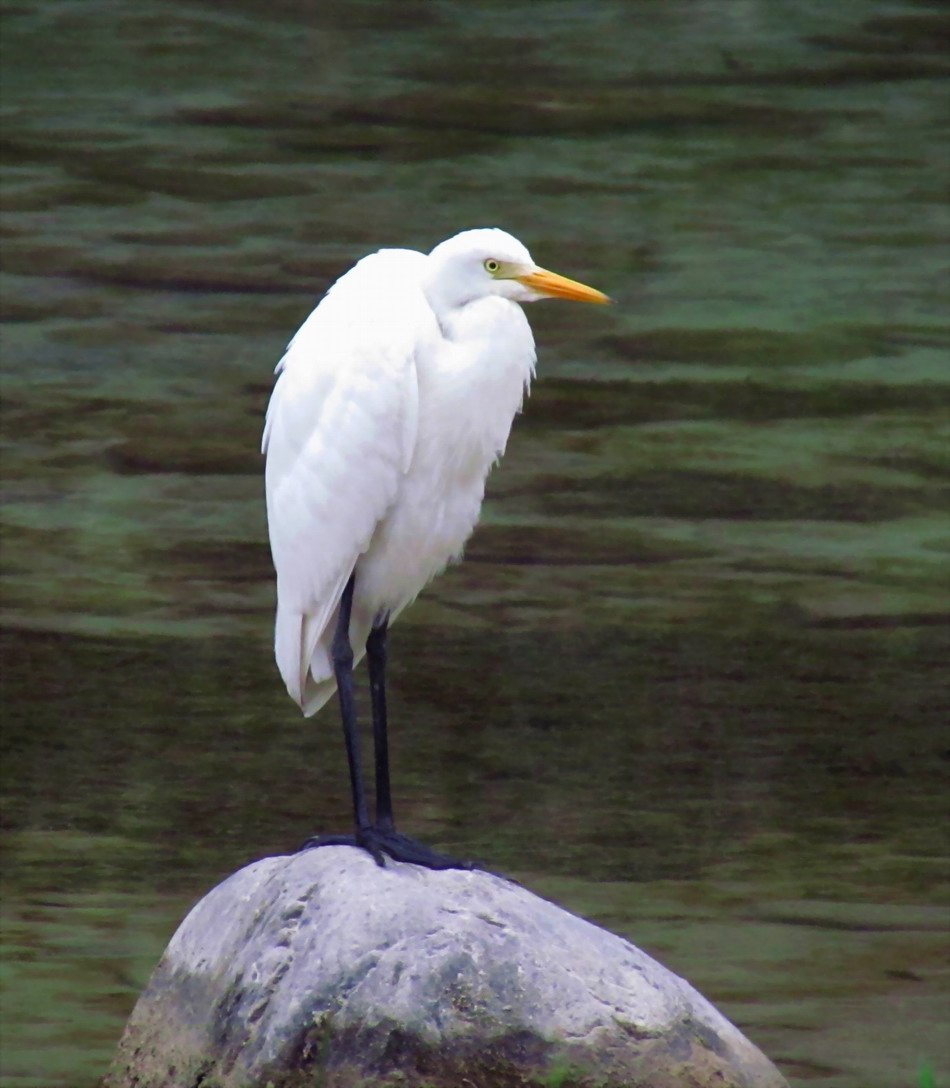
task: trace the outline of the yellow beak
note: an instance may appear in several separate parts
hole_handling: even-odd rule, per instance
[[[612,301],[607,295],[595,289],[542,268],[536,268],[527,273],[520,274],[515,277],[521,283],[547,296],[591,303],[604,304]]]

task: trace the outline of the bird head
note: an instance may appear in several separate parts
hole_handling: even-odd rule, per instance
[[[436,310],[457,308],[481,298],[495,295],[519,303],[536,301],[546,298],[561,298],[605,304],[611,300],[600,291],[542,268],[535,263],[526,247],[511,235],[499,229],[487,228],[462,232],[436,246],[429,255],[429,267],[424,288],[430,302]]]

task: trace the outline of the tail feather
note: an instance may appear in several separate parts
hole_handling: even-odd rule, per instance
[[[344,578],[336,590],[325,598],[326,603],[315,613],[303,613],[280,602],[279,593],[275,624],[275,658],[289,694],[301,708],[305,708],[307,685],[312,670],[316,681],[332,679],[333,671],[328,648],[336,622],[337,607],[345,582]]]
[[[290,695],[299,705],[302,701],[303,675],[300,666],[303,617],[300,613],[289,610],[278,603],[275,625],[275,656],[279,670]]]
[[[307,717],[315,715],[336,691],[336,683],[331,656],[331,645],[337,622],[339,600],[345,585],[345,578],[336,592],[328,595],[329,604],[325,605],[317,613],[303,614],[278,603],[275,627],[275,654],[278,666],[289,693]],[[354,653],[354,665],[365,656],[365,643],[371,628],[371,619],[356,603],[350,621],[350,638]]]
[[[304,697],[301,708],[305,717],[311,717],[317,713],[333,695],[337,686],[334,676],[316,682],[308,673],[305,686]]]

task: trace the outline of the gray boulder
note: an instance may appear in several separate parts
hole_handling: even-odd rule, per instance
[[[513,883],[484,872],[430,871],[393,862],[383,869],[362,852],[350,847],[326,847],[303,853],[261,860],[231,876],[195,906],[173,937],[128,1022],[104,1088],[289,1088],[293,1086],[408,1088],[587,1086],[601,1088],[787,1088],[786,1082],[765,1056],[695,990],[628,942],[551,904]]]

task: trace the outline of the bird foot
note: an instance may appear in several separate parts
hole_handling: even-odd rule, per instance
[[[373,857],[377,864],[384,867],[386,858],[401,862],[418,865],[435,870],[446,870],[450,869],[473,870],[479,867],[475,863],[456,859],[439,853],[419,842],[394,830],[371,826],[357,831],[355,835],[317,835],[305,841],[300,849],[305,850],[331,845],[344,845],[355,846],[365,850]]]

